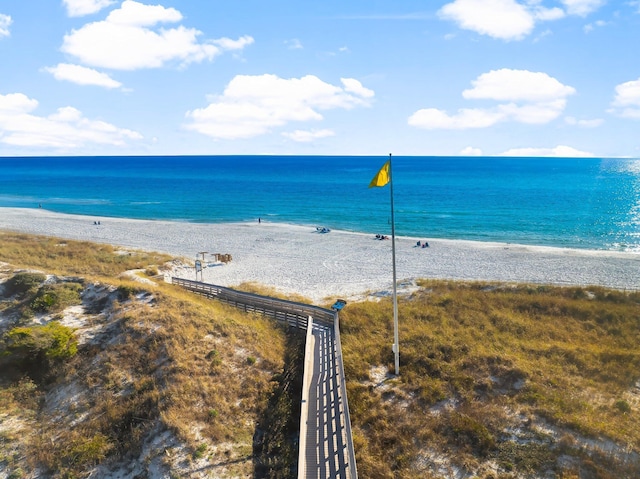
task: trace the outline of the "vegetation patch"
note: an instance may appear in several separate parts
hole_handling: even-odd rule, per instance
[[[16,327],[5,333],[0,342],[0,358],[12,371],[14,376],[20,372],[25,373],[38,380],[45,378],[54,366],[76,355],[77,351],[77,341],[72,330],[56,321],[47,324],[26,327]]]
[[[80,293],[83,288],[81,284],[77,283],[65,283],[67,282],[41,286],[30,303],[30,308],[37,313],[52,313],[59,312],[70,306],[81,303]]]
[[[594,478],[640,477],[640,430],[632,425],[640,422],[640,410],[622,398],[640,378],[640,316],[640,294],[611,291],[599,287],[569,288],[431,281],[422,281],[420,291],[399,301],[400,377],[387,379],[382,386],[370,381],[371,365],[393,371],[393,317],[391,301],[352,303],[341,314],[342,338],[349,400],[359,473],[368,478],[409,477],[440,477],[434,461],[424,461],[430,450],[450,458],[450,465],[470,477],[485,464],[497,464],[499,477],[521,477],[550,470],[560,477],[571,477],[572,469],[592,469]],[[569,437],[576,447],[565,448]]]
[[[274,387],[265,408],[261,412],[254,439],[255,477],[274,479],[289,478],[297,478],[298,443],[299,437],[305,345],[305,332],[290,329],[287,333],[285,364],[282,373],[273,377]]]
[[[278,384],[273,378],[284,372],[285,331],[269,320],[248,314],[166,284],[139,286],[119,277],[122,272],[133,269],[152,270],[169,257],[139,251],[122,255],[108,245],[66,241],[63,249],[55,239],[0,233],[0,260],[10,263],[12,268],[39,268],[58,278],[44,283],[45,275],[9,279],[12,289],[8,307],[0,308],[0,319],[5,327],[0,336],[0,475],[19,474],[29,477],[39,471],[47,477],[86,477],[92,473],[109,474],[112,467],[143,478],[159,470],[167,477],[194,477],[202,467],[218,477],[252,477],[254,468],[253,439],[259,419]],[[61,322],[67,307],[82,304],[82,313],[75,313],[74,324],[85,324],[91,331],[89,339],[78,344],[73,331]],[[21,419],[19,433],[5,433],[1,420],[6,415]],[[99,284],[104,294],[95,294],[87,289],[90,284]],[[43,314],[37,321],[49,321],[45,325],[33,323],[33,314]],[[165,442],[148,448],[159,437]],[[35,373],[49,370],[46,379]],[[73,281],[59,279],[73,277]]]
[[[9,297],[17,294],[22,295],[35,292],[46,279],[45,275],[41,273],[24,272],[20,272],[11,277],[5,282],[4,289],[4,296]]]

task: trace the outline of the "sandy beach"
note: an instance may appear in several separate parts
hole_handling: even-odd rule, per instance
[[[360,298],[369,294],[388,295],[392,285],[391,240],[378,240],[372,235],[332,230],[328,233],[318,233],[314,227],[265,222],[208,224],[93,217],[55,213],[40,209],[0,208],[0,230],[11,231],[111,244],[125,247],[162,252],[185,258],[192,264],[200,252],[205,251],[204,281],[230,287],[245,282],[254,282],[273,287],[285,293],[299,293],[320,304],[326,297]],[[566,285],[597,285],[621,289],[640,290],[640,255],[631,253],[569,249],[522,245],[422,238],[398,237],[396,241],[397,279],[407,288],[418,278],[498,281]],[[225,264],[213,261],[213,253],[231,254],[232,261]],[[193,266],[175,271],[181,277],[196,279]],[[418,240],[428,240],[429,248],[415,247]]]

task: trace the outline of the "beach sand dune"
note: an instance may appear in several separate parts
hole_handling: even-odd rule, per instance
[[[125,247],[164,252],[194,261],[199,252],[206,251],[204,263],[204,281],[232,287],[244,282],[254,282],[273,287],[285,293],[298,293],[320,303],[327,297],[355,298],[370,294],[386,295],[392,286],[391,240],[378,240],[372,235],[332,230],[329,234],[318,233],[315,227],[265,222],[206,224],[93,217],[55,213],[42,209],[0,208],[0,230],[20,232],[112,244]],[[500,281],[566,285],[597,285],[621,289],[640,290],[640,255],[633,253],[569,249],[497,243],[401,237],[396,239],[397,279],[409,284],[417,278]],[[230,254],[233,260],[225,264],[214,262],[212,253]],[[191,266],[175,272],[184,278],[195,279],[195,270]],[[429,248],[415,247],[418,240],[429,240]]]

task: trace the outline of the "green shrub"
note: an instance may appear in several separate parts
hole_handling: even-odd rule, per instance
[[[120,301],[124,301],[129,299],[135,295],[136,291],[133,287],[129,286],[120,286],[117,288],[118,300]]]
[[[622,400],[617,400],[614,405],[617,410],[624,414],[632,412],[631,411],[631,407],[627,401],[620,399]]]
[[[97,464],[105,458],[107,454],[113,447],[108,438],[108,437],[100,433],[97,433],[91,438],[87,440],[84,439],[78,440],[73,445],[66,460],[68,462],[72,465],[93,465]]]
[[[14,470],[7,476],[7,479],[20,479],[24,477],[25,477],[24,471],[20,468],[18,468]]]
[[[55,321],[53,321],[43,326],[21,327],[13,328],[4,335],[3,340],[0,344],[0,354],[8,356],[10,360],[18,362],[36,363],[56,361],[72,357],[77,353],[77,342],[73,330]]]
[[[220,355],[219,351],[218,351],[214,349],[214,350],[209,351],[205,357],[206,359],[210,361],[212,366],[217,366],[221,365],[222,361],[221,355]]]
[[[193,458],[195,459],[199,459],[203,457],[207,449],[207,444],[205,443],[201,443],[196,449],[193,454]]]
[[[24,294],[30,292],[35,292],[38,287],[45,281],[46,278],[45,274],[24,272],[22,273],[18,273],[8,280],[5,284],[5,296],[11,296],[15,294]]]
[[[62,284],[46,285],[40,288],[31,303],[30,308],[36,312],[47,313],[61,311],[67,307],[72,305],[81,303],[80,293],[83,287],[77,283],[60,283]]]

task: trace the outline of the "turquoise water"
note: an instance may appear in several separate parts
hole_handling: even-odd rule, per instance
[[[52,211],[85,215],[200,222],[256,221],[259,216],[262,220],[321,226],[352,231],[390,234],[389,187],[368,189],[369,182],[388,157],[370,157],[186,156],[182,157],[76,157],[0,158],[0,206],[33,208],[39,206]],[[640,252],[640,159],[467,158],[463,157],[393,157],[393,167],[396,234],[406,236],[509,242],[538,245]]]

